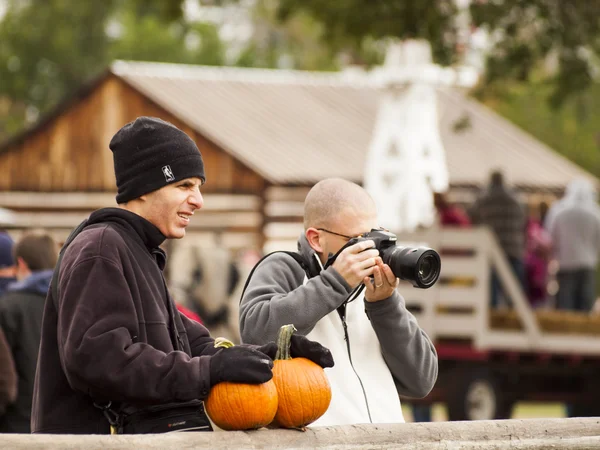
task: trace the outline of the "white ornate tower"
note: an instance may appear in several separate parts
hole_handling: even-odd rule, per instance
[[[419,226],[430,226],[434,220],[433,192],[444,192],[448,187],[448,175],[444,150],[439,133],[436,92],[436,85],[452,85],[471,86],[476,82],[477,76],[474,70],[462,70],[443,68],[432,63],[431,50],[428,41],[412,40],[391,44],[388,49],[384,66],[371,72],[374,82],[381,88],[382,96],[366,164],[364,186],[375,200],[379,213],[379,224],[395,232],[410,231]]]

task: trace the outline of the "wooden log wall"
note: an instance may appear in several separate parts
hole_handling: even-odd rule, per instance
[[[280,186],[273,186],[266,189],[265,196],[264,216],[265,220],[264,233],[265,238],[264,251],[266,253],[277,250],[283,250],[294,251],[298,248],[296,244],[299,237],[304,230],[303,223],[303,216],[304,200],[310,188],[309,186],[294,186],[290,187]]]
[[[203,156],[208,183],[202,188],[206,205],[189,227],[188,236],[195,242],[223,242],[226,247],[237,248],[249,246],[256,248],[262,246],[263,204],[262,200],[266,182],[262,177],[241,163],[169,112],[163,109],[116,76],[109,74],[76,101],[58,108],[56,114],[0,152],[0,167],[4,176],[0,178],[0,206],[15,211],[17,221],[13,224],[2,224],[13,229],[16,236],[22,230],[33,227],[49,229],[59,240],[63,240],[68,232],[95,209],[115,205],[114,197],[116,190],[112,154],[108,147],[111,138],[120,127],[142,115],[157,116],[174,124],[195,140]]]
[[[57,115],[0,153],[0,166],[4,175],[0,180],[0,191],[51,192],[110,192],[115,190],[112,155],[108,147],[111,138],[121,126],[141,115],[157,116],[174,124],[192,137],[196,142],[204,158],[207,176],[205,192],[260,193],[265,186],[265,180],[171,114],[138,92],[116,76],[109,75],[87,95],[65,108],[60,109]]]

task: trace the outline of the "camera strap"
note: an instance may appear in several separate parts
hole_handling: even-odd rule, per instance
[[[351,292],[344,303],[345,304],[352,302],[357,299],[364,290],[366,286],[362,283],[361,283]]]
[[[265,259],[274,254],[279,253],[283,253],[287,254],[293,258],[302,268],[310,279],[310,275],[308,267],[303,257],[299,253],[295,252],[285,251],[281,250],[272,252],[262,257],[255,265],[250,272],[246,280],[244,287],[240,296],[239,302],[241,303],[251,278],[256,269]]]

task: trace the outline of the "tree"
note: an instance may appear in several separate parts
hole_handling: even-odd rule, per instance
[[[35,119],[38,112],[56,103],[71,89],[98,71],[107,61],[108,49],[104,26],[114,4],[113,0],[98,2],[68,2],[57,0],[39,1],[10,1],[5,16],[0,25],[0,101],[2,106],[0,126],[0,136],[13,132],[20,128],[25,118]]]
[[[325,71],[338,70],[350,62],[370,66],[383,62],[385,48],[378,40],[366,38],[355,47],[347,45],[334,46],[328,36],[326,26],[305,10],[299,10],[285,18],[281,17],[281,4],[276,0],[199,0],[203,5],[221,7],[226,12],[232,11],[232,17],[238,17],[241,9],[245,13],[253,29],[251,36],[241,47],[237,41],[228,49],[230,55],[236,55],[230,62],[235,65],[246,67],[266,67],[271,68]]]
[[[494,41],[494,47],[489,56],[486,73],[487,84],[492,85],[505,80],[529,81],[532,76],[543,77],[547,76],[540,65],[551,56],[557,58],[558,70],[549,80],[554,88],[550,96],[551,106],[560,107],[567,98],[587,90],[593,82],[593,74],[598,68],[597,54],[600,48],[600,3],[596,0],[571,0],[567,1],[545,0],[520,0],[484,1],[480,0],[471,3],[471,14],[476,25],[486,27]]]
[[[594,71],[598,69],[597,53],[600,47],[600,2],[596,0],[471,0],[470,13],[474,24],[488,31],[492,46],[486,68],[485,87],[497,87],[507,80],[525,81],[532,77],[543,78],[554,88],[550,97],[553,106],[560,107],[565,99],[585,90],[592,84]],[[353,56],[354,62],[362,63],[360,56],[366,42],[382,41],[388,38],[408,39],[423,38],[431,43],[435,61],[443,65],[455,63],[462,56],[457,26],[458,10],[453,0],[272,0],[267,2],[276,9],[276,16],[281,23],[285,24],[302,15],[309,15],[323,29],[322,42],[335,52],[343,51]],[[550,56],[554,56],[558,62],[557,74],[547,74],[544,66]],[[233,0],[221,0],[222,4]]]
[[[203,64],[222,64],[224,60],[224,49],[214,25],[203,23],[187,23],[182,11],[183,0],[111,0],[74,2],[63,0],[8,0],[6,13],[0,23],[0,122],[0,140],[17,131],[56,104],[75,88],[101,72],[116,58],[125,59]]]
[[[218,35],[218,31],[214,25],[200,22],[194,23],[188,23],[181,17],[163,15],[157,12],[153,13],[138,14],[135,8],[126,5],[114,15],[119,18],[120,33],[112,39],[109,48],[110,60],[119,59],[194,64],[219,65],[224,63],[225,48]]]
[[[324,38],[335,50],[346,50],[356,54],[360,54],[366,40],[379,40],[387,38],[412,39],[421,38],[430,41],[435,59],[442,64],[448,64],[454,61],[457,36],[454,20],[457,10],[453,0],[339,0],[335,1],[319,0],[278,0],[278,18],[283,21],[289,20],[299,13],[308,13],[322,24],[325,31]]]

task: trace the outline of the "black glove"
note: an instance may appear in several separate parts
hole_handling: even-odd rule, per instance
[[[210,374],[211,386],[223,381],[243,383],[258,384],[269,381],[272,377],[273,360],[266,354],[256,349],[245,346],[235,346],[230,348],[224,348],[211,357],[210,362]]]
[[[277,344],[274,342],[270,342],[261,346],[254,344],[239,344],[238,347],[244,347],[253,349],[259,351],[263,353],[273,360],[275,359],[277,351]]]
[[[310,360],[324,368],[334,366],[334,361],[330,351],[325,347],[315,341],[310,340],[303,336],[295,334],[291,335],[290,348],[290,355],[292,358],[297,357],[303,357]]]
[[[254,346],[255,349],[265,354],[274,360],[277,352],[277,344],[274,342],[270,342],[261,346]]]

